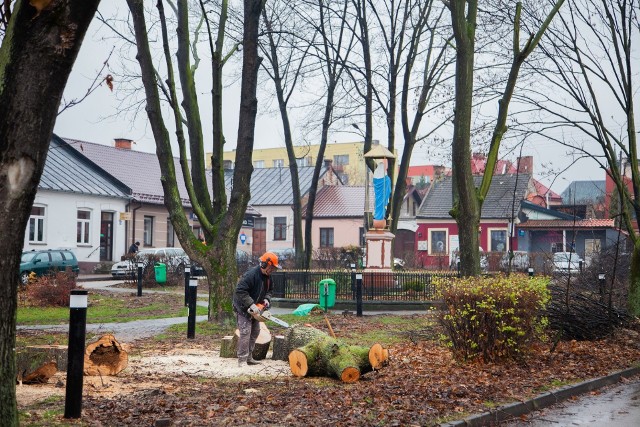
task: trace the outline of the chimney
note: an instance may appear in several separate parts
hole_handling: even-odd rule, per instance
[[[521,173],[533,174],[533,156],[526,156],[522,157],[519,157],[517,163],[518,168],[518,172]]]
[[[115,138],[115,148],[120,149],[127,150],[131,150],[132,142],[134,142],[130,139],[122,138]]]

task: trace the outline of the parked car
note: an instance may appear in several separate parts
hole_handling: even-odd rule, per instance
[[[513,251],[513,257],[511,261],[511,267],[512,271],[527,271],[530,265],[529,254],[525,251]],[[507,270],[509,266],[509,252],[506,252],[502,257],[500,261],[500,266],[502,270]]]
[[[481,247],[479,247],[480,261],[480,266],[481,270],[485,272],[488,271],[488,266],[489,264],[487,255]],[[459,259],[459,251],[455,250],[451,255],[450,269],[457,270]]]
[[[79,270],[78,262],[76,257],[71,250],[65,249],[48,249],[46,250],[35,250],[22,252],[20,266],[20,279],[23,284],[27,284],[30,273],[34,273],[38,276],[42,276],[54,271],[64,271],[69,267],[73,273],[77,274]]]
[[[553,268],[555,273],[576,273],[580,271],[580,267],[583,262],[579,255],[573,252],[557,252],[553,254]]]
[[[137,273],[137,263],[141,261],[144,265],[143,269],[147,269],[151,263],[160,262],[167,264],[167,271],[176,274],[183,274],[185,265],[191,266],[191,274],[194,276],[202,275],[203,268],[196,263],[191,261],[186,253],[182,248],[161,248],[145,249],[138,252],[132,257],[116,263],[112,266],[111,273],[114,278],[127,277],[135,277]]]

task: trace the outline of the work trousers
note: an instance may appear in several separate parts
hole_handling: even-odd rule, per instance
[[[253,352],[257,338],[260,332],[260,322],[252,317],[248,318],[241,314],[236,313],[237,323],[239,331],[239,337],[237,351],[237,356],[240,361],[244,361],[248,360]]]

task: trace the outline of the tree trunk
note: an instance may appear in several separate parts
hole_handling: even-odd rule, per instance
[[[266,359],[267,354],[270,348],[272,337],[268,328],[264,322],[260,322],[260,333],[256,341],[252,356],[256,360],[262,360]],[[220,357],[225,358],[237,358],[237,345],[239,337],[239,330],[236,329],[233,336],[226,336],[222,338],[220,349]]]
[[[128,353],[116,339],[113,335],[108,334],[102,336],[96,341],[90,344],[86,347],[84,359],[84,375],[91,376],[101,375],[99,376],[116,375],[128,366]]]
[[[19,264],[27,222],[43,168],[59,105],[68,77],[90,22],[99,4],[99,0],[74,1],[51,0],[43,10],[38,10],[26,1],[16,1],[0,49],[0,158],[0,205],[5,214],[0,216],[0,233],[3,237],[0,247],[0,419],[4,425],[13,426],[18,424],[15,390],[16,367],[15,362],[17,293]]]

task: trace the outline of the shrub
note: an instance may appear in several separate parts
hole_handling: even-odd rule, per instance
[[[455,357],[461,361],[480,357],[485,361],[495,361],[501,359],[512,359],[522,354],[531,340],[543,332],[547,320],[539,316],[539,311],[545,307],[549,301],[550,297],[547,287],[549,279],[545,277],[530,278],[522,274],[513,274],[509,276],[499,275],[490,277],[448,278],[434,278],[434,283],[440,291],[445,309],[439,316],[439,321],[445,330],[445,340],[451,347]]]
[[[418,280],[411,280],[413,281],[408,281],[404,283],[403,284],[403,291],[408,291],[423,292],[425,288],[425,287],[424,283]]]
[[[26,287],[26,297],[31,305],[43,307],[50,306],[65,307],[69,307],[70,291],[77,287],[76,280],[76,275],[69,269],[66,271],[57,271],[41,277],[30,278],[29,283]]]

